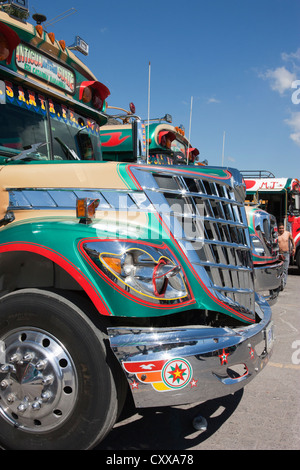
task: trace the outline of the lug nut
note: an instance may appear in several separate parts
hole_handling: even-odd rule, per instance
[[[32,403],[32,409],[37,410],[39,410],[41,407],[41,405],[39,401],[36,401]]]
[[[42,381],[43,385],[51,385],[53,383],[54,379],[53,375],[49,375],[45,377]]]
[[[42,371],[40,370],[44,370],[47,365],[48,361],[46,359],[44,360],[39,360],[36,364],[36,366],[35,366],[37,370]]]
[[[29,405],[25,402],[22,403],[17,407],[18,411],[23,412],[25,412],[28,406]]]
[[[44,401],[46,401],[50,399],[52,397],[52,393],[49,391],[44,391],[46,392],[42,392],[41,397]]]
[[[27,361],[31,361],[34,357],[35,356],[33,352],[27,352],[23,357],[24,360]]]
[[[9,394],[7,398],[7,402],[9,403],[13,403],[15,400],[16,396],[13,394]]]
[[[0,386],[2,390],[6,389],[8,387],[9,383],[5,380],[3,380],[2,382],[1,380]]]
[[[10,362],[15,363],[16,363],[20,362],[22,358],[21,354],[17,353],[16,353],[12,355],[10,359]]]
[[[15,371],[15,369],[13,365],[11,364],[3,364],[0,369],[1,372],[8,372]]]

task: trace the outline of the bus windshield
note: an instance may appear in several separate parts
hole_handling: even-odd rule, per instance
[[[6,157],[16,157],[27,149],[26,158],[37,160],[102,160],[99,125],[95,121],[77,113],[73,110],[35,92],[7,82],[3,88],[3,81],[1,89],[6,89],[6,93],[2,92],[0,110],[0,155]],[[36,144],[41,144],[37,148]]]

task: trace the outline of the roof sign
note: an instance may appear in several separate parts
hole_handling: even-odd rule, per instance
[[[75,93],[75,74],[69,69],[54,61],[40,52],[24,44],[18,44],[16,51],[16,65],[25,72],[35,76],[35,77],[43,80],[56,87],[64,90],[69,93]]]

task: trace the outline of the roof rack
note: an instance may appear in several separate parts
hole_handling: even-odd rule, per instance
[[[267,170],[240,170],[240,171],[244,178],[275,178],[275,175],[271,172]]]

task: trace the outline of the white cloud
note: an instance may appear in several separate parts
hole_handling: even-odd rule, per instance
[[[300,146],[300,112],[294,112],[293,114],[292,112],[290,119],[286,119],[285,122],[287,124],[290,126],[293,132],[290,134],[290,138],[298,145]]]
[[[285,67],[279,67],[273,70],[269,70],[262,75],[264,79],[270,80],[270,85],[273,90],[278,92],[282,95],[288,90],[290,91],[292,87],[292,82],[296,80],[296,73],[290,71]]]
[[[213,97],[212,97],[208,99],[207,102],[208,103],[220,103],[220,100],[217,99]]]
[[[300,48],[298,48],[296,52],[292,53],[282,53],[281,56],[284,61],[289,62],[293,62],[296,67],[297,67],[297,63],[296,65],[295,62],[299,62],[300,60]]]

